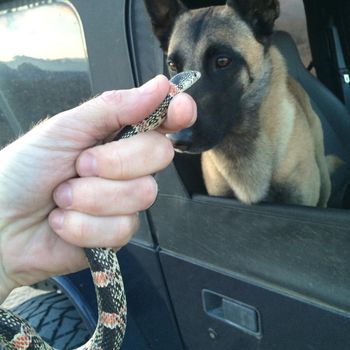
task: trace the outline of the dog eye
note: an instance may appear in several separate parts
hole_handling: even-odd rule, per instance
[[[230,65],[232,61],[232,59],[228,57],[224,56],[221,56],[216,59],[216,67],[220,69],[220,68],[224,68]]]
[[[171,71],[176,72],[177,70],[177,66],[174,62],[169,60],[168,62],[168,66]]]

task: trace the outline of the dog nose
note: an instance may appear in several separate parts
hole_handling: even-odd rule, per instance
[[[186,129],[176,133],[172,134],[168,134],[167,136],[173,144],[174,148],[180,151],[186,152],[192,145],[192,132],[190,129]]]

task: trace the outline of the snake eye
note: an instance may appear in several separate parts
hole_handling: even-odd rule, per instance
[[[168,66],[171,71],[176,72],[177,72],[177,66],[173,61],[169,60],[168,62]]]
[[[221,68],[226,68],[228,66],[232,63],[232,59],[226,56],[219,56],[216,60],[215,65],[216,63],[216,68],[223,69]]]

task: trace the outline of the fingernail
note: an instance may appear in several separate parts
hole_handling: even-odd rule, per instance
[[[139,91],[144,94],[151,94],[155,92],[157,90],[158,86],[158,82],[159,76],[156,76],[156,77],[147,82],[141,86],[139,87]]]
[[[52,212],[49,218],[49,223],[51,227],[54,231],[58,231],[62,229],[64,220],[64,211],[62,210],[57,209]]]
[[[80,176],[91,176],[96,175],[97,166],[96,159],[91,153],[87,152],[81,155],[78,161],[77,168],[77,170]]]
[[[63,208],[69,208],[72,204],[72,192],[71,185],[66,183],[61,185],[55,190],[54,195],[54,199],[58,207]]]

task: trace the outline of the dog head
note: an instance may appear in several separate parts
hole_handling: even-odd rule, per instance
[[[245,133],[256,128],[257,121],[252,121],[252,117],[241,111],[255,108],[257,100],[262,99],[261,85],[263,80],[266,80],[268,67],[263,66],[269,36],[272,32],[273,24],[279,13],[279,5],[278,0],[228,0],[226,5],[190,10],[177,0],[145,0],[146,6],[150,15],[154,31],[160,42],[162,48],[167,55],[167,59],[170,76],[185,70],[196,70],[201,72],[202,77],[190,91],[198,106],[198,120],[192,127],[175,134],[169,136],[178,150],[194,153],[203,152],[214,147],[222,142],[229,133]]]

